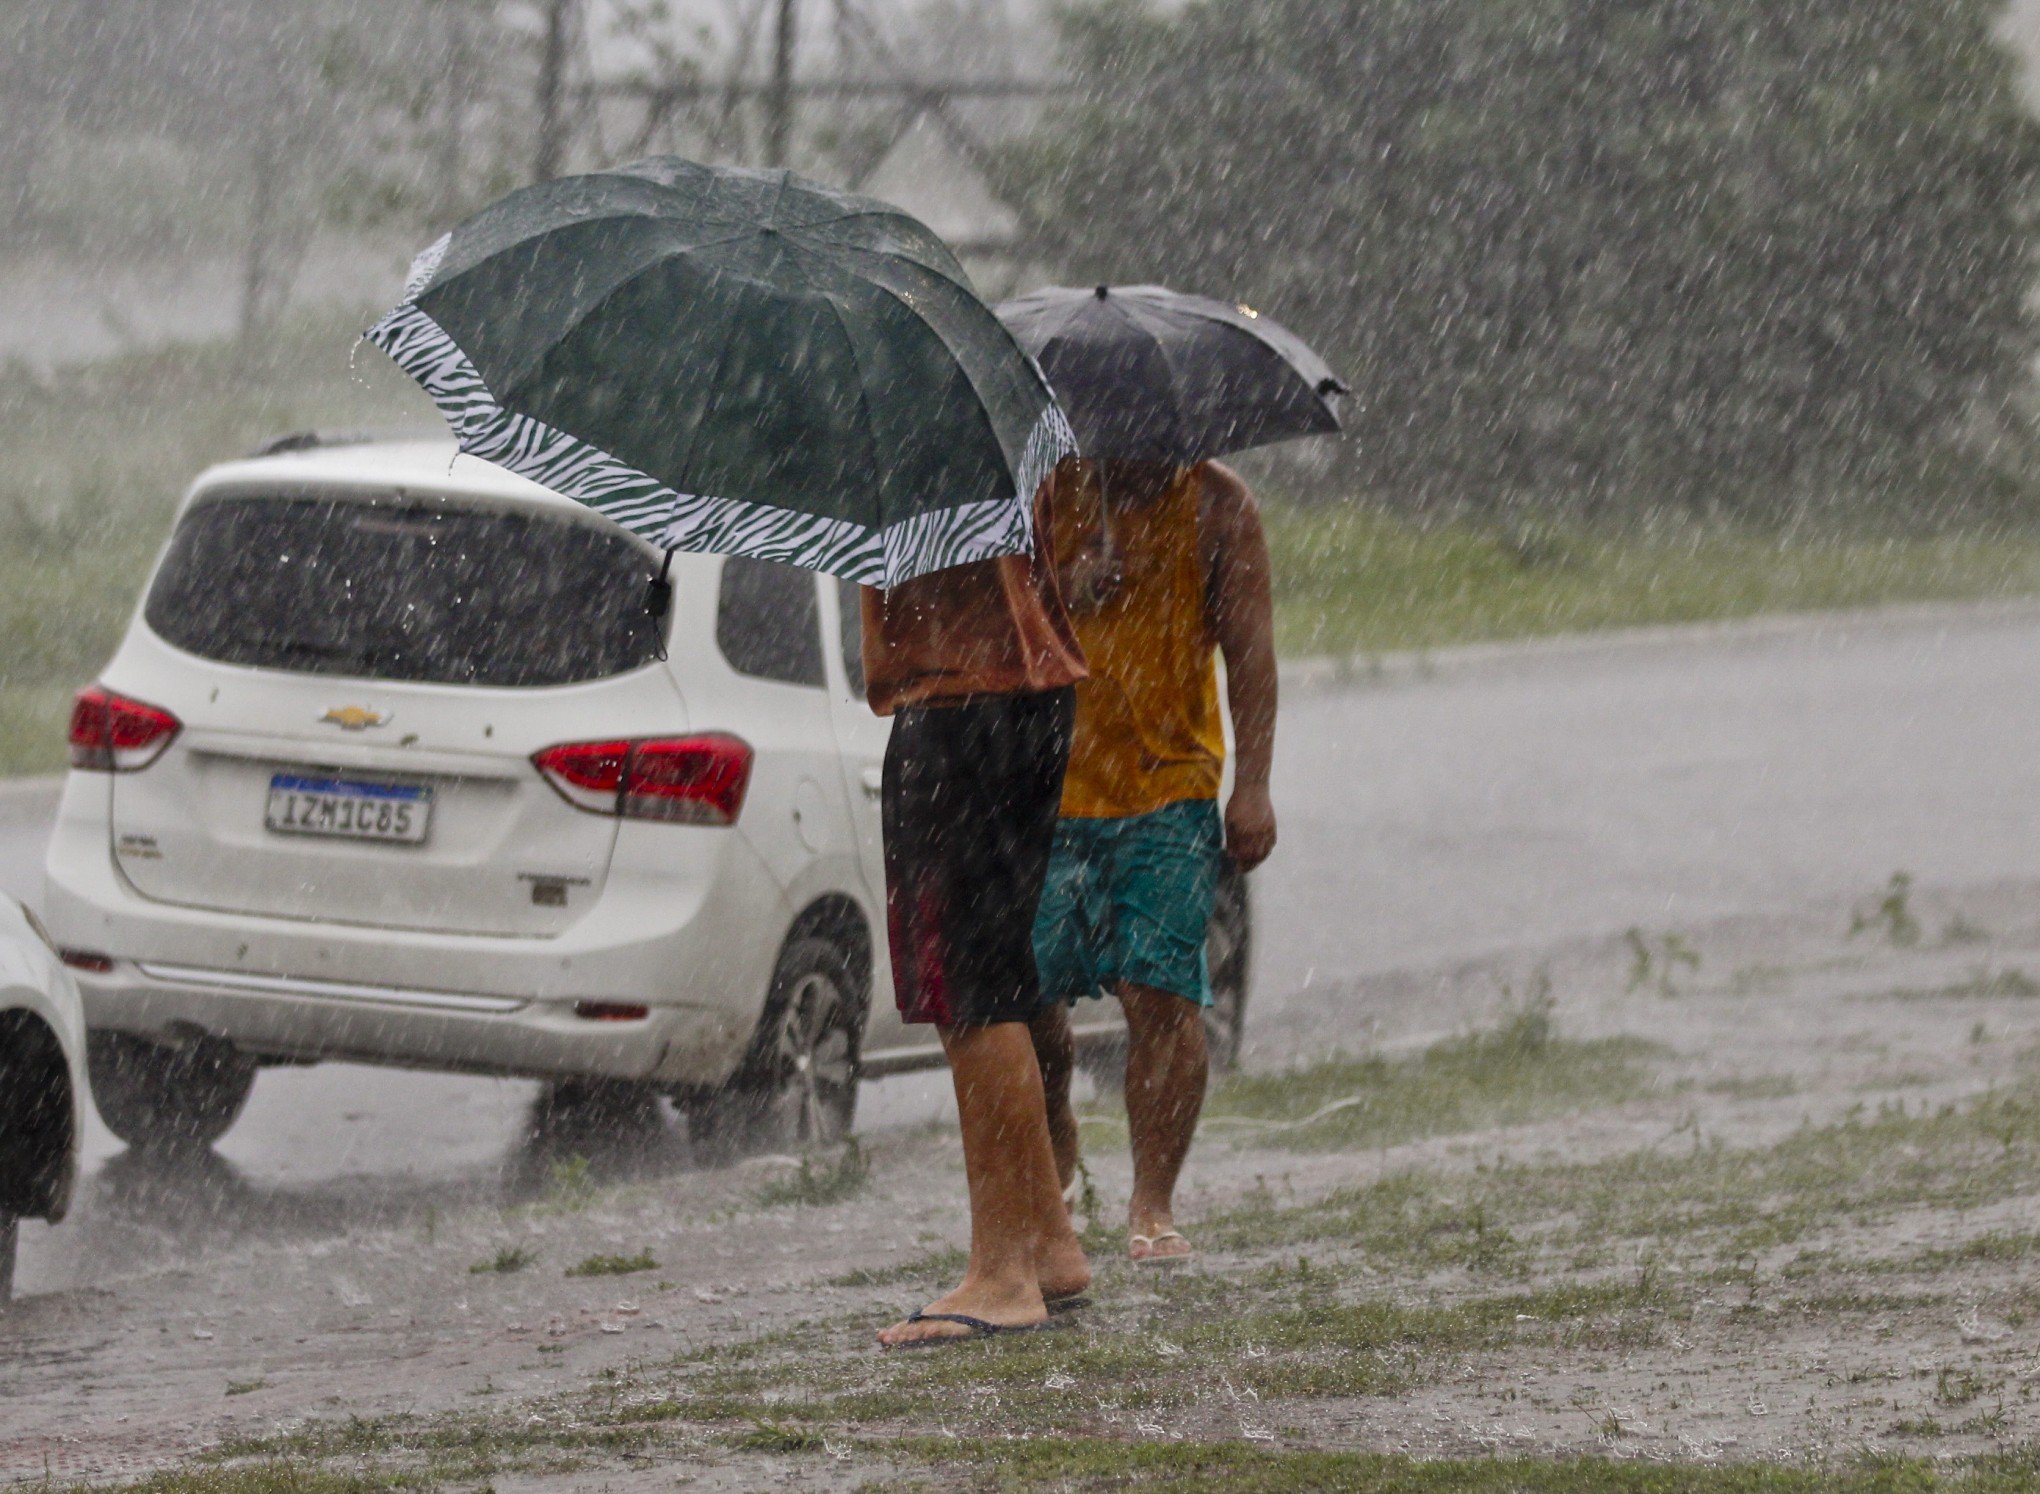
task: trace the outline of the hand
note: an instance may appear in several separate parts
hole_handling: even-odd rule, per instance
[[[1241,871],[1251,871],[1265,860],[1275,847],[1277,839],[1276,819],[1269,793],[1266,786],[1235,786],[1227,806],[1224,818],[1226,851]]]

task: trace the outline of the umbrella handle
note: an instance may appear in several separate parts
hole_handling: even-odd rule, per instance
[[[659,628],[657,656],[662,663],[667,657],[667,644],[663,625],[670,611],[673,594],[673,585],[670,578],[670,569],[674,550],[668,546],[663,552],[661,568],[658,574],[649,581],[643,603],[643,609]]]

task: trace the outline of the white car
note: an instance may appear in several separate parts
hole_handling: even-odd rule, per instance
[[[890,998],[877,797],[887,725],[863,703],[854,588],[779,564],[659,552],[561,496],[431,439],[341,440],[303,436],[203,474],[190,492],[124,643],[73,713],[70,772],[47,859],[46,917],[85,995],[94,1090],[103,1120],[129,1143],[216,1140],[238,1115],[260,1066],[333,1059],[654,1089],[674,1096],[703,1136],[763,1125],[778,1142],[831,1140],[850,1126],[858,1078],[941,1062],[932,1032],[902,1026]],[[1228,926],[1220,964],[1245,970],[1242,933]],[[1089,1035],[1110,1037],[1117,1020],[1097,1011]]]
[[[59,1221],[68,1207],[75,1179],[87,1088],[85,1023],[77,988],[32,914],[8,898],[0,898],[0,1303],[11,1296],[20,1221],[28,1217]]]

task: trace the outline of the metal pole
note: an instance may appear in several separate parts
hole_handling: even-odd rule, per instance
[[[793,71],[798,19],[798,0],[779,0],[778,4],[772,77],[767,99],[766,164],[782,167],[788,165],[794,112]]]
[[[558,175],[565,150],[563,109],[564,81],[572,9],[577,0],[548,0],[545,12],[545,28],[542,40],[537,90],[538,131],[533,176],[542,182]]]

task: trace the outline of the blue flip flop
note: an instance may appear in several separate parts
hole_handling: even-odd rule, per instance
[[[965,1314],[917,1311],[904,1320],[909,1323],[928,1322],[949,1322],[965,1326],[969,1331],[965,1334],[914,1340],[899,1344],[887,1344],[886,1349],[920,1349],[981,1340],[995,1337],[1051,1331],[1065,1326],[1051,1319],[1038,1324],[1016,1325],[1003,1325]]]

